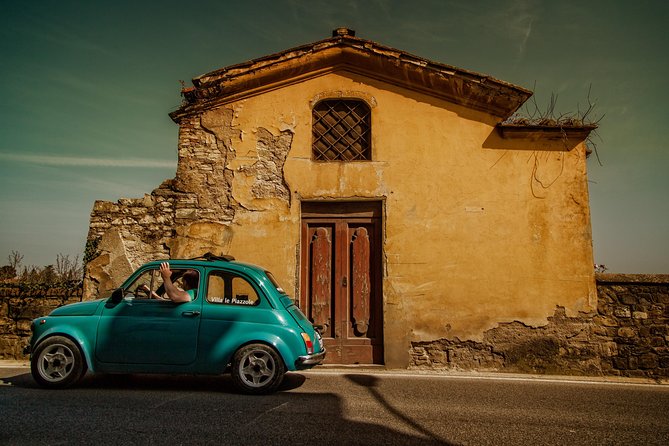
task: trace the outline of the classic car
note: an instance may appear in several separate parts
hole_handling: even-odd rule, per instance
[[[311,368],[324,360],[325,352],[320,334],[280,286],[270,272],[260,267],[235,261],[232,257],[207,255],[197,259],[168,261],[174,287],[186,287],[182,280],[188,275],[196,278],[190,301],[179,303],[165,298],[166,290],[160,272],[161,260],[150,262],[141,267],[107,298],[65,305],[32,322],[32,336],[26,351],[31,353],[31,373],[38,385],[49,388],[63,388],[75,385],[85,373],[119,373],[218,374],[230,372],[234,383],[242,392],[255,394],[273,392],[280,385],[286,372]]]

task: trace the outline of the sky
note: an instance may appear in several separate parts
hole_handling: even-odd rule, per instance
[[[552,95],[558,96],[556,113],[573,113],[595,103],[592,119],[601,119],[594,140],[597,150],[587,161],[595,263],[606,265],[609,273],[669,273],[669,144],[667,120],[669,56],[669,2],[663,1],[424,0],[343,0],[201,1],[196,2],[127,0],[105,1],[32,0],[28,2],[3,2],[0,30],[0,266],[14,250],[24,255],[23,265],[53,265],[58,254],[82,258],[93,201],[143,197],[176,173],[178,127],[167,115],[180,106],[180,83],[203,73],[330,37],[333,28],[346,27],[356,30],[356,36],[439,62],[482,73],[535,91],[533,104],[545,111]]]

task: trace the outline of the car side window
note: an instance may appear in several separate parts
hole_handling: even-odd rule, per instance
[[[214,271],[209,274],[207,290],[207,302],[233,305],[254,306],[260,303],[259,296],[251,284],[245,278],[221,271]]]
[[[130,297],[131,296],[137,299],[155,299],[161,301],[169,301],[163,283],[162,276],[157,268],[144,271],[129,286],[124,289],[124,296]],[[184,277],[185,273],[193,271],[199,278],[199,274],[196,270],[182,269],[172,269],[172,278],[173,282],[179,289],[188,290],[189,288],[185,282]],[[192,300],[197,299],[197,286],[193,290]]]

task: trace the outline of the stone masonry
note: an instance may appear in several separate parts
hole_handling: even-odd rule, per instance
[[[223,109],[222,113],[213,114],[209,113],[181,119],[178,152],[179,160],[175,179],[166,180],[158,188],[138,199],[122,199],[117,202],[96,201],[92,210],[88,237],[86,273],[84,299],[95,298],[118,286],[118,280],[126,277],[139,266],[149,260],[192,257],[209,252],[226,254],[232,235],[231,225],[241,205],[232,196],[232,182],[237,178],[243,178],[251,184],[250,193],[258,199],[277,199],[289,203],[290,195],[283,177],[283,165],[292,142],[293,132],[285,130],[276,135],[264,128],[257,128],[257,161],[236,171],[228,167],[237,155],[233,144],[242,138],[241,132],[233,125],[233,109]]]
[[[24,359],[23,349],[27,344],[31,333],[30,324],[33,319],[46,315],[56,308],[63,305],[81,301],[82,297],[82,291],[81,282],[69,287],[29,286],[24,284],[10,283],[2,283],[0,287],[0,359]]]
[[[485,332],[482,342],[445,339],[412,342],[410,367],[451,370],[501,371],[506,372],[585,375],[607,375],[664,379],[669,378],[669,275],[641,275],[599,274],[597,278],[598,305],[597,312],[568,316],[560,306],[544,325],[535,327],[518,322],[507,322]]]
[[[413,342],[411,350],[412,362],[410,368],[420,369],[494,371],[509,372],[570,375],[646,377],[660,380],[669,378],[669,275],[652,276],[599,274],[597,278],[598,308],[596,312],[573,317],[567,316],[562,308],[558,308],[545,326],[533,327],[517,322],[503,323],[486,332],[483,342],[446,339]],[[47,314],[56,307],[82,300],[82,287],[78,284],[69,288],[33,287],[10,283],[0,285],[0,359],[26,359],[21,352],[30,337],[30,320]]]

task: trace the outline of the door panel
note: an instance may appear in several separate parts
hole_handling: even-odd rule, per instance
[[[352,309],[352,320],[355,331],[361,335],[365,335],[368,331],[370,315],[371,279],[370,262],[370,241],[367,229],[361,226],[352,231],[349,227],[349,234],[351,241],[351,265],[350,278]]]
[[[99,322],[96,350],[96,357],[100,362],[111,363],[138,364],[184,365],[192,363],[196,359],[198,332],[200,322],[201,300],[179,304],[151,299],[126,299],[114,306],[105,306]]]
[[[381,264],[381,232],[380,218],[360,216],[360,212],[348,212],[343,203],[336,203],[336,209],[322,209],[323,204],[319,202],[319,210],[325,210],[321,217],[311,214],[303,218],[302,234],[301,305],[310,320],[316,325],[321,325],[327,350],[326,363],[356,364],[383,363]]]
[[[311,262],[310,285],[311,292],[310,301],[310,313],[313,324],[321,326],[323,335],[330,338],[334,337],[332,321],[332,270],[333,248],[332,244],[333,236],[333,227],[319,226],[310,231],[310,254]]]

